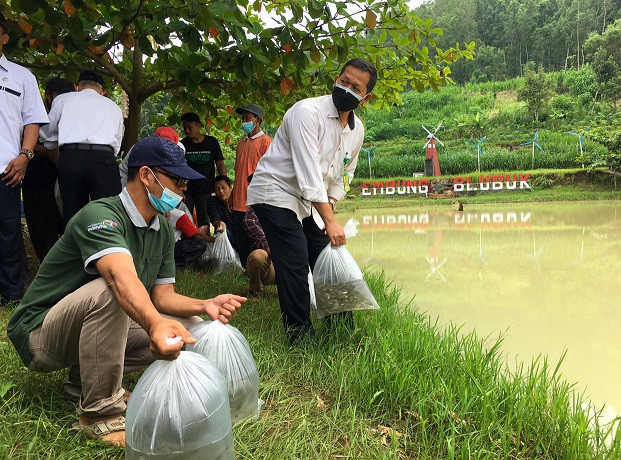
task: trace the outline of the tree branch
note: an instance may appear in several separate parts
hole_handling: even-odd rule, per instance
[[[108,51],[117,43],[121,40],[125,32],[125,28],[129,26],[135,20],[139,17],[142,12],[143,8],[144,8],[145,0],[141,0],[136,11],[133,16],[126,21],[123,22],[119,35],[107,46],[105,50]]]
[[[89,49],[86,49],[84,54],[105,69],[111,77],[115,79],[130,97],[136,96],[130,83],[126,77],[122,75],[114,65],[106,60],[103,56],[107,55],[100,56],[96,54]]]
[[[145,100],[152,95],[162,91],[167,90],[166,91],[178,88],[185,87],[186,85],[185,81],[177,80],[172,80],[165,82],[154,82],[144,87],[141,93],[141,99]],[[227,80],[217,79],[205,79],[198,83],[199,86],[205,86],[209,85],[216,86],[222,86],[228,82]]]
[[[20,65],[31,69],[46,70],[58,70],[63,72],[72,71],[80,72],[83,71],[90,70],[93,71],[91,67],[72,65],[64,65],[60,64],[56,65],[45,64],[25,62],[20,62]],[[107,76],[113,76],[106,70],[101,70],[100,73]]]

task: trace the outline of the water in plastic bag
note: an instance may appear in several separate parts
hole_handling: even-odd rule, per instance
[[[213,364],[203,356],[189,351],[182,351],[178,359],[171,361],[159,360],[150,365],[139,380],[129,400],[126,415],[126,459],[131,460],[155,459],[188,460],[234,460],[232,425],[230,415],[226,380]]]
[[[331,245],[327,245],[318,257],[313,273],[314,288],[317,306],[316,313],[319,318],[346,311],[373,309],[379,309],[379,305],[370,291],[357,264],[345,246],[335,247]]]
[[[232,246],[229,239],[226,230],[216,235],[214,243],[208,243],[206,251],[199,260],[201,265],[204,269],[213,273],[217,273],[237,271],[243,270],[239,256]]]
[[[228,382],[228,390],[231,418],[233,423],[250,416],[257,416],[262,402],[258,397],[258,388],[259,380],[258,371],[249,346],[248,342],[238,329],[228,324],[224,324],[219,321],[204,321],[192,327],[190,331],[197,341],[194,345],[187,345],[187,349],[194,351],[206,357],[222,374]]]

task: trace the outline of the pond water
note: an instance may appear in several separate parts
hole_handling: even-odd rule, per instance
[[[596,405],[610,414],[621,412],[621,341],[618,334],[621,327],[621,202],[527,203],[507,205],[466,206],[464,211],[409,209],[385,209],[365,210],[337,216],[342,223],[352,216],[359,221],[357,237],[349,239],[347,247],[362,268],[382,270],[402,288],[404,298],[414,297],[414,304],[444,325],[450,323],[464,326],[464,331],[475,330],[480,337],[496,338],[500,332],[504,336],[503,349],[510,367],[518,361],[527,363],[540,354],[547,355],[553,368],[567,349],[561,371],[565,378],[587,392]]]

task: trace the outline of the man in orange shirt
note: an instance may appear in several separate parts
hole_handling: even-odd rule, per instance
[[[248,208],[246,204],[248,181],[248,177],[253,174],[259,160],[265,153],[273,140],[260,129],[265,113],[261,107],[255,104],[250,104],[243,108],[237,108],[236,112],[242,116],[242,129],[247,135],[239,141],[236,150],[236,160],[234,168],[235,176],[235,182],[232,194],[232,205],[234,229],[236,237],[236,244],[242,264],[245,268],[247,258],[249,254],[249,239],[243,225],[244,216]]]

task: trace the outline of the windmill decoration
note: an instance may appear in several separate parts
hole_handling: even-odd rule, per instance
[[[579,143],[580,153],[581,158],[583,154],[583,136],[584,135],[573,132],[565,132],[568,134],[578,137]],[[583,162],[582,167],[584,170],[584,164]]]
[[[445,145],[435,136],[443,124],[441,122],[436,128],[433,133],[429,130],[423,125],[421,125],[422,127],[428,134],[427,138],[428,140],[424,147],[426,150],[426,159],[433,159],[433,176],[441,176],[441,172],[440,167],[438,154],[436,146],[436,142],[443,146]]]
[[[532,140],[522,143],[523,146],[532,145],[532,164],[531,168],[534,169],[535,149],[535,147],[539,149],[541,151],[543,151],[541,146],[536,142],[538,137],[538,130],[537,130]]]
[[[371,153],[373,153],[377,148],[378,147],[374,147],[370,149],[362,148],[361,146],[360,150],[366,153],[368,158],[369,174],[369,178],[373,177],[372,176],[371,165]]]
[[[485,141],[486,137],[487,136],[482,137],[478,142],[470,141],[469,139],[468,143],[472,145],[477,147],[478,171],[480,172],[481,170],[481,166],[480,162],[482,150],[481,144]]]

